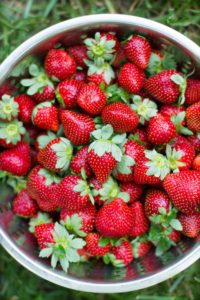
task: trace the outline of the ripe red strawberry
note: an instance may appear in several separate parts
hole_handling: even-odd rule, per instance
[[[147,252],[148,253],[152,246],[152,245],[150,241],[149,242],[146,235],[138,237],[137,238],[131,241],[133,252],[133,254],[134,258],[138,258],[146,256]]]
[[[141,89],[144,83],[145,76],[143,70],[139,68],[135,65],[131,63],[125,63],[122,67],[119,73],[118,78],[118,82],[120,86],[127,90],[131,93],[138,93]],[[130,75],[131,73],[131,77]]]
[[[177,209],[186,214],[191,214],[198,210],[198,207],[200,203],[200,172],[193,170],[187,170],[176,174],[169,174],[165,179],[163,184],[165,189],[169,196],[172,202]]]
[[[32,112],[35,106],[35,102],[33,101],[31,97],[25,94],[23,94],[16,96],[14,99],[15,102],[18,103],[18,107],[19,111],[18,116],[19,120],[26,124],[31,123],[31,120]]]
[[[151,77],[145,81],[144,86],[145,90],[153,97],[160,102],[164,103],[165,104],[169,104],[173,103],[177,101],[180,94],[180,86],[173,81],[172,78],[173,75],[179,75],[177,71],[173,70],[165,70]]]
[[[151,47],[147,39],[141,36],[132,36],[127,42],[125,48],[125,52],[128,59],[129,60],[140,68],[143,69],[145,69],[148,65],[151,53]]]
[[[200,231],[200,213],[198,212],[195,213],[187,215],[182,213],[181,212],[178,218],[181,223],[183,228],[182,233],[183,234],[191,238],[196,238],[198,235]]]
[[[167,194],[163,191],[155,189],[153,189],[148,191],[145,200],[145,212],[146,216],[150,217],[151,216],[154,214],[160,214],[159,208],[164,208],[167,214],[169,212],[170,202],[170,200]]]
[[[35,236],[35,227],[38,225],[44,224],[51,223],[53,222],[52,218],[49,215],[49,214],[42,212],[39,211],[39,212],[32,217],[29,221],[29,232],[33,233]]]
[[[77,46],[72,46],[68,48],[67,47],[67,52],[73,57],[77,64],[79,66],[83,68],[87,67],[86,66],[86,64],[84,60],[88,58],[87,53],[87,49],[85,45],[75,45]]]
[[[199,101],[200,97],[200,80],[189,78],[187,80],[187,86],[185,94],[185,103],[189,105],[193,104]]]
[[[49,76],[53,76],[60,80],[63,80],[68,78],[76,72],[76,63],[74,59],[64,50],[60,49],[51,49],[47,54],[44,64],[45,68],[46,71]]]
[[[35,226],[35,232],[38,244],[40,249],[42,249],[46,248],[48,244],[54,243],[54,239],[52,234],[54,229],[55,224],[53,222],[51,223],[42,224]]]
[[[50,102],[43,102],[39,104],[33,109],[32,116],[32,121],[34,125],[42,129],[51,130],[56,132],[59,128],[58,111],[56,107]]]
[[[93,201],[90,190],[89,186],[86,181],[82,179],[82,177],[74,175],[69,175],[62,179],[62,180],[60,184],[60,191],[62,196],[61,203],[61,207],[70,210],[74,210],[78,211],[85,207],[88,203],[89,200]]]
[[[106,87],[109,84],[111,84],[113,80],[112,80],[114,76],[114,74],[111,79],[107,80],[110,82],[106,82],[105,73],[103,70],[100,74],[96,73],[94,73],[92,74],[87,76],[87,80],[91,83],[93,83],[99,86],[99,85],[103,83]]]
[[[19,112],[19,108],[18,104],[14,101],[14,98],[6,94],[1,97],[3,98],[0,98],[0,121],[9,121],[13,120],[18,117]]]
[[[110,253],[112,253],[109,255],[108,253],[108,258],[110,255],[110,261],[114,267],[123,267],[129,265],[133,260],[133,252],[131,243],[127,240],[119,240],[121,241],[117,242],[115,246],[113,246]],[[106,263],[105,257],[104,260]]]
[[[29,170],[31,166],[30,148],[27,142],[21,142],[17,144],[17,145],[10,149],[5,150],[0,153],[0,170],[3,171],[7,172],[13,175],[20,176],[25,176]]]
[[[95,128],[95,124],[92,118],[86,115],[75,112],[65,110],[61,112],[61,120],[63,127],[65,136],[76,146],[81,145],[87,144],[89,142],[91,133]]]
[[[63,225],[70,231],[74,232],[76,235],[81,236],[86,236],[86,234],[92,231],[94,227],[95,217],[96,212],[95,209],[94,205],[90,203],[88,203],[83,209],[77,212],[76,210],[74,211],[72,210],[62,209],[60,213],[60,218],[62,225]]]
[[[105,201],[101,199],[101,195],[99,194],[99,190],[102,189],[103,185],[103,184],[98,181],[95,177],[94,177],[90,179],[89,182],[90,185],[92,189],[92,192],[95,203],[97,203],[98,205],[102,205],[106,202]]]
[[[188,139],[194,147],[194,148],[197,154],[198,153],[200,152],[200,134],[194,134],[196,135],[189,136]]]
[[[38,165],[38,166],[34,167],[29,174],[27,182],[27,191],[31,198],[35,199],[40,209],[44,211],[53,211],[57,209],[57,207],[60,207],[60,198],[61,198],[59,182],[60,182],[60,178],[54,174],[51,173],[47,170]]]
[[[77,104],[87,113],[92,115],[96,115],[100,114],[102,110],[106,104],[106,97],[103,91],[96,85],[92,83],[88,83],[90,84],[84,84],[80,89],[77,98]]]
[[[116,237],[118,238],[123,237],[129,234],[131,230],[133,223],[133,217],[131,209],[128,206],[123,200],[119,198],[115,198],[112,202],[101,207],[97,214],[96,219],[96,227],[97,229],[102,235],[110,237]]]
[[[131,237],[135,237],[143,235],[148,231],[149,227],[149,222],[146,216],[145,215],[144,207],[142,203],[138,201],[132,203],[130,207],[133,217],[133,222],[131,230],[129,234]]]
[[[172,242],[177,243],[179,242],[181,237],[181,233],[178,231],[173,229],[168,235],[168,237]]]
[[[77,96],[82,84],[79,80],[71,79],[67,79],[65,80],[60,82],[57,87],[56,92],[56,96],[58,101],[63,108],[70,109],[74,108],[76,105],[77,100]]]
[[[173,138],[175,137],[176,133],[176,128],[172,121],[168,119],[160,114],[156,114],[158,115],[150,119],[149,124],[147,130],[147,135],[148,139],[152,144],[156,145],[160,145],[168,142]]]
[[[124,62],[126,61],[126,57],[124,47],[122,44],[119,44],[119,48],[118,46],[115,53],[115,58],[113,62],[112,61],[112,66],[116,68],[117,68],[121,67]]]
[[[133,203],[139,200],[143,192],[143,190],[142,186],[137,184],[133,182],[127,182],[125,183],[121,183],[120,186],[120,190],[123,192],[129,193],[130,197],[129,203]]]
[[[70,165],[71,171],[78,175],[81,175],[81,171],[83,167],[87,177],[90,177],[92,173],[92,171],[89,165],[88,160],[88,146],[85,146],[79,150],[74,156],[72,160]]]
[[[110,244],[108,240],[107,245],[105,242],[105,245],[101,245],[100,240],[101,242],[101,237],[99,233],[89,233],[86,237],[86,248],[89,254],[93,256],[103,256],[108,253],[110,249]]]
[[[147,136],[146,129],[142,128],[138,128],[132,132],[134,133],[130,135],[129,138],[131,140],[135,141],[144,147],[144,148],[149,149],[151,145],[149,141],[148,140]]]
[[[87,75],[86,71],[82,70],[77,70],[75,74],[73,75],[73,79],[81,82],[86,82],[87,76]]]
[[[24,127],[23,128],[23,123],[17,120],[14,120],[10,122],[0,122],[0,146],[6,148],[11,148],[18,144],[17,143],[21,141],[26,131]]]
[[[102,119],[104,124],[111,124],[115,132],[120,133],[133,131],[137,126],[139,121],[138,116],[127,104],[119,102],[115,102],[106,106],[105,107],[102,112]]]
[[[116,51],[119,47],[119,42],[115,34],[108,32],[101,32],[100,35],[101,38],[104,37],[106,38],[106,41],[115,41],[114,47],[113,47]]]
[[[8,95],[12,95],[15,90],[15,89],[10,80],[9,79],[5,81],[0,87],[0,99],[4,94]]]
[[[65,139],[67,138],[58,137],[50,141],[44,148],[39,151],[37,159],[40,164],[47,169],[54,172],[66,171],[69,167],[70,162],[72,157],[73,148],[69,140]]]
[[[14,213],[20,216],[21,217],[28,218],[33,216],[37,213],[38,209],[38,207],[36,203],[28,194],[26,189],[22,189],[14,199],[12,204]]]
[[[185,107],[181,105],[182,106],[177,106],[173,104],[164,104],[166,105],[162,105],[159,112],[165,117],[168,117],[166,118],[171,119],[172,116],[175,116],[179,114],[180,112],[185,111]],[[184,126],[184,123],[183,124]]]
[[[190,106],[186,109],[186,118],[187,126],[194,132],[200,132],[200,101]]]
[[[193,169],[199,171],[200,171],[200,154],[198,154],[195,158],[193,162]]]
[[[33,96],[34,100],[38,103],[44,102],[47,101],[54,100],[55,96],[55,89],[51,86],[47,84],[43,89],[42,91],[36,92]]]

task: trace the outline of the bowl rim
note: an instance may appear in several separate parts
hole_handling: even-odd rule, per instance
[[[62,272],[52,269],[39,262],[34,261],[31,257],[23,253],[0,226],[0,241],[2,245],[13,258],[14,258],[22,265],[32,272],[46,280],[64,287],[87,292],[98,293],[113,293],[126,292],[146,288],[161,282],[177,274],[185,269],[200,258],[200,244],[198,241],[196,244],[183,258],[171,264],[154,274],[149,274],[137,279],[122,281],[118,281],[114,283],[100,283],[75,278]],[[87,25],[104,24],[110,24],[140,26],[144,29],[150,29],[159,34],[165,36],[174,43],[180,45],[185,49],[189,49],[190,53],[196,62],[200,62],[200,47],[184,35],[169,27],[154,21],[139,17],[119,14],[98,14],[79,17],[58,23],[43,30],[33,36],[24,42],[9,55],[0,66],[0,72],[1,76],[0,80],[0,84],[7,78],[14,66],[28,54],[37,44],[54,36],[63,32]]]

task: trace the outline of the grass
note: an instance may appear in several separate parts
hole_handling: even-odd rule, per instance
[[[132,1],[128,0],[99,0],[95,1],[91,0],[45,0],[41,1],[37,0],[18,1],[10,0],[2,0],[0,3],[0,43],[1,47],[0,56],[0,62],[18,45],[28,37],[48,26],[63,20],[87,14],[104,13],[120,13],[140,16],[153,19],[170,26],[190,37],[195,41],[200,44],[200,6],[198,0],[167,0],[163,1],[137,0]],[[196,263],[186,271],[171,279],[154,287],[139,291],[124,294],[101,295],[73,291],[56,286],[35,276],[15,262],[3,249],[0,249],[0,299],[3,300],[55,300],[59,299],[94,300],[120,300],[124,298],[127,300],[196,300],[200,299],[200,262]]]

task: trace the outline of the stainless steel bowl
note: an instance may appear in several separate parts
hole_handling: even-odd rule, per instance
[[[3,247],[20,263],[32,272],[49,281],[68,288],[85,291],[101,293],[122,292],[136,290],[148,287],[163,281],[182,271],[200,258],[200,246],[199,242],[192,240],[182,240],[177,247],[170,250],[167,254],[160,258],[155,257],[153,251],[144,258],[133,262],[131,266],[121,269],[116,269],[109,266],[104,266],[101,262],[72,265],[68,275],[60,270],[52,270],[47,261],[39,259],[34,240],[26,230],[26,223],[21,220],[12,214],[10,202],[13,196],[11,190],[3,184],[0,188],[1,193],[0,198],[0,240]],[[42,55],[42,53],[52,47],[57,42],[62,41],[66,46],[78,43],[81,35],[93,31],[102,30],[117,31],[119,35],[132,31],[140,32],[151,36],[157,44],[164,41],[174,44],[185,55],[192,59],[198,71],[200,63],[200,49],[196,44],[186,37],[171,28],[147,19],[125,15],[119,15],[106,14],[100,15],[85,16],[62,22],[46,29],[33,36],[12,52],[4,62],[0,65],[0,84],[9,77],[11,72],[16,65],[25,58],[30,55]]]

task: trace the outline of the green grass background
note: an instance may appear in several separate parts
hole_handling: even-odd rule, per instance
[[[152,19],[168,25],[185,34],[195,41],[200,45],[200,0],[160,0],[155,1],[145,0],[99,0],[95,1],[91,0],[35,0],[9,1],[0,0],[0,62],[18,45],[31,35],[50,25],[58,22],[64,20],[82,15],[100,13],[120,13],[140,16]],[[135,292],[120,294],[113,294],[109,295],[78,292],[62,288],[47,282],[37,277],[26,270],[13,260],[4,250],[0,248],[0,300],[66,300],[64,299],[77,300],[121,300],[124,298],[127,300],[200,300],[200,262],[196,263],[186,271],[171,279],[154,287]]]

